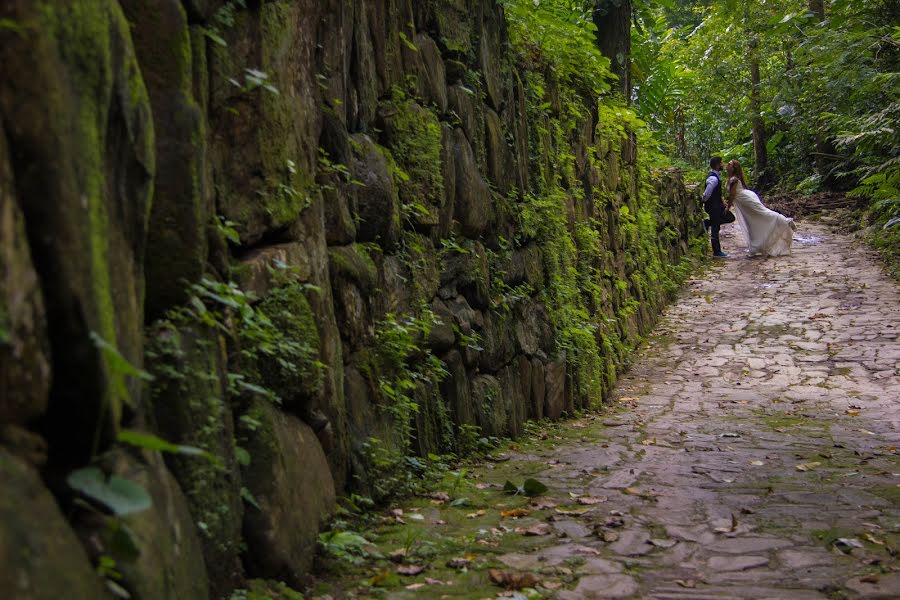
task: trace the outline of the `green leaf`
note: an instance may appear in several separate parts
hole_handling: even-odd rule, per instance
[[[507,479],[502,490],[506,493],[516,495],[524,493],[524,488],[516,485]]]
[[[239,465],[244,466],[249,466],[251,463],[251,455],[247,450],[239,446],[235,446],[235,456],[237,461]]]
[[[99,468],[92,466],[72,471],[67,478],[68,485],[75,491],[104,505],[116,516],[124,516],[141,512],[151,507],[152,501],[145,489],[141,485],[113,474],[108,480]]]
[[[195,456],[200,456],[209,457],[209,453],[202,449],[196,447],[184,445],[178,445],[162,439],[152,434],[127,429],[123,429],[118,434],[116,439],[120,442],[125,443],[136,447],[164,452]]]
[[[531,497],[538,496],[544,493],[548,490],[547,486],[535,479],[530,478],[525,480],[522,487],[526,496]]]
[[[254,507],[258,510],[262,510],[256,499],[247,487],[242,487],[240,491],[240,495],[243,500]]]
[[[147,372],[134,366],[112,345],[107,342],[95,332],[91,332],[90,337],[94,344],[103,354],[107,360],[111,371],[119,374],[134,377],[146,381],[153,381],[154,377]]]

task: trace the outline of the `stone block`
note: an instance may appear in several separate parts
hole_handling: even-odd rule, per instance
[[[235,281],[244,292],[251,293],[258,299],[262,298],[281,281],[288,280],[302,282],[309,282],[312,274],[312,268],[309,257],[303,244],[295,242],[276,244],[252,250],[241,258],[239,264],[235,266],[232,272]]]
[[[49,449],[59,464],[83,464],[95,450],[95,432],[100,428],[100,450],[113,440],[125,405],[136,406],[141,383],[127,378],[113,363],[113,354],[99,350],[91,334],[105,341],[136,367],[143,363],[144,254],[155,167],[152,110],[131,39],[131,28],[117,2],[63,3],[39,0],[6,5],[4,17],[15,23],[28,23],[30,35],[5,34],[0,50],[0,111],[19,204],[23,211],[34,267],[39,279],[47,316],[47,329],[53,360],[53,380],[45,423],[48,436],[56,441]]]
[[[208,598],[211,590],[216,596],[229,594],[238,581],[217,581],[209,588],[203,550],[193,518],[180,488],[157,452],[142,452],[140,459],[120,450],[108,458],[109,472],[136,483],[148,492],[152,501],[149,509],[122,518],[139,553],[135,561],[116,555],[114,548],[105,548],[105,552],[115,559],[126,586],[136,598]],[[207,462],[207,458],[195,456],[194,461]]]
[[[351,162],[350,169],[354,178],[364,185],[357,191],[357,213],[359,220],[356,239],[363,242],[375,242],[387,250],[393,248],[396,244],[400,229],[400,205],[398,195],[384,151],[366,134],[357,134],[352,137],[354,148],[354,156]]]
[[[234,448],[234,419],[229,405],[224,341],[214,331],[186,325],[176,328],[173,324],[164,322],[148,329],[148,369],[155,378],[149,412],[155,419],[155,428],[164,439],[204,449],[217,458],[218,464],[191,456],[167,453],[165,461],[184,493],[194,522],[198,526],[205,562],[214,594],[236,587],[244,575],[240,560],[241,544],[241,527],[244,507],[240,498],[241,483]]]
[[[214,219],[213,199],[204,175],[207,151],[205,117],[193,96],[192,44],[187,15],[180,0],[163,0],[151,4],[140,0],[124,0],[119,3],[132,26],[131,35],[141,73],[146,84],[153,113],[154,134],[157,159],[146,251],[145,274],[147,287],[146,310],[149,321],[159,317],[168,309],[187,300],[186,284],[194,283],[202,277],[207,259],[207,228]]]
[[[566,362],[564,352],[559,359],[550,362],[546,365],[545,372],[545,384],[544,415],[549,418],[554,419],[558,419],[567,409],[566,384]]]
[[[0,558],[4,567],[0,570],[0,586],[5,596],[21,600],[47,600],[57,598],[107,598],[105,587],[89,561],[84,549],[34,468],[0,448],[0,480],[4,491],[0,498]]]
[[[260,424],[255,428],[242,427],[239,434],[240,443],[250,453],[251,463],[242,469],[242,479],[260,507],[248,506],[245,512],[243,532],[248,548],[246,555],[248,570],[253,576],[282,580],[293,587],[300,587],[312,563],[320,528],[333,513],[335,506],[335,488],[327,460],[317,438],[310,427],[291,415],[284,413],[265,401],[255,401],[246,414]]]
[[[510,414],[512,410],[510,400],[503,392],[503,388],[499,379],[492,375],[481,374],[471,379],[471,395],[473,407],[475,411],[476,421],[484,435],[497,436],[506,435],[509,431]]]

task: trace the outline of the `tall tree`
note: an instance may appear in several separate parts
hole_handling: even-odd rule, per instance
[[[597,44],[602,54],[611,60],[611,70],[618,78],[619,90],[630,103],[632,90],[630,72],[631,36],[632,0],[595,0],[593,15],[593,20],[596,27]]]

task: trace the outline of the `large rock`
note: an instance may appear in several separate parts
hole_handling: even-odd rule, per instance
[[[472,148],[476,164],[480,167],[485,165],[485,108],[479,99],[477,91],[460,83],[448,87],[448,108],[459,120],[459,125],[464,133]]]
[[[454,135],[454,154],[456,178],[456,197],[454,205],[454,215],[460,226],[460,231],[464,236],[475,239],[489,231],[494,220],[493,199],[489,188],[482,177],[477,166],[470,144],[461,130],[455,130]]]
[[[217,464],[190,456],[175,454],[166,455],[166,462],[183,490],[191,513],[198,528],[214,597],[220,597],[239,584],[243,576],[240,559],[243,506],[240,497],[241,484],[235,452],[233,416],[229,406],[224,343],[215,332],[185,325],[178,328],[169,321],[151,328],[148,334],[148,368],[155,377],[151,409],[161,436],[174,442],[202,448],[216,457]]]
[[[512,316],[503,312],[486,311],[483,316],[484,326],[481,332],[481,344],[484,349],[479,355],[478,365],[482,371],[495,372],[512,360],[516,351]]]
[[[0,36],[0,111],[20,205],[23,211],[35,269],[41,281],[53,359],[53,378],[46,424],[53,459],[62,464],[83,464],[91,455],[99,426],[101,449],[113,438],[125,405],[139,398],[140,382],[124,375],[110,346],[134,365],[141,366],[144,286],[143,263],[155,163],[151,108],[131,40],[130,26],[115,0],[89,0],[73,3],[37,0],[4,4],[4,18],[13,23],[28,23],[27,33],[4,27]]]
[[[259,352],[258,367],[262,383],[278,395],[285,409],[307,420],[318,403],[322,391],[321,344],[315,315],[302,286],[294,283],[271,290],[258,306],[258,310],[267,317],[285,340],[294,345],[290,355],[279,354],[280,348],[274,348],[272,353]],[[291,361],[286,366],[281,361]]]
[[[359,220],[357,235],[359,242],[376,242],[385,249],[392,249],[396,244],[400,229],[400,203],[385,150],[377,145],[370,137],[364,134],[357,134],[353,136],[354,157],[350,166],[353,177],[362,184],[357,194],[357,213]]]
[[[2,125],[0,120],[0,389],[4,390],[0,406],[0,426],[9,423],[23,424],[45,412],[50,384],[50,352],[43,301],[26,236],[24,219],[18,203]]]
[[[531,414],[536,419],[542,419],[545,415],[544,410],[546,385],[545,370],[543,362],[538,358],[531,359]]]
[[[332,515],[335,505],[335,488],[327,460],[313,431],[297,418],[282,412],[265,401],[256,401],[246,414],[259,424],[254,428],[242,427],[239,439],[251,456],[251,462],[242,471],[244,482],[259,506],[247,508],[244,518],[244,535],[248,546],[246,556],[249,570],[252,575],[282,580],[294,587],[299,587],[312,564],[320,526]]]
[[[485,111],[485,142],[487,174],[489,180],[493,182],[499,192],[505,197],[518,184],[512,152],[509,147],[500,117],[492,109],[488,108]]]
[[[337,327],[348,348],[367,344],[374,337],[372,295],[378,283],[378,271],[376,265],[365,249],[357,245],[328,248],[328,260],[333,298],[333,304],[337,322]]]
[[[438,47],[434,40],[426,34],[420,33],[416,35],[415,44],[421,56],[423,71],[420,75],[420,87],[422,91],[423,98],[434,105],[440,114],[446,114],[448,107],[448,99],[445,67]]]
[[[502,10],[498,5],[493,3],[481,2],[479,8],[481,9],[480,32],[478,40],[479,66],[485,89],[487,102],[496,110],[501,110],[504,94],[504,76],[506,57],[504,45],[506,33],[505,20]]]
[[[110,472],[136,483],[148,492],[152,501],[150,509],[121,518],[130,532],[138,553],[135,559],[117,555],[115,546],[104,550],[114,558],[123,576],[123,583],[137,599],[178,598],[204,599],[210,596],[202,547],[193,519],[181,490],[175,480],[165,467],[159,453],[142,451],[140,459],[123,452],[117,452],[111,460]],[[205,457],[192,457],[196,461],[207,461]],[[218,591],[225,593],[230,589],[217,587]]]
[[[129,22],[133,24],[131,33],[142,75],[147,86],[153,112],[156,147],[157,167],[146,254],[147,309],[148,319],[158,318],[167,309],[186,300],[186,285],[198,281],[203,273],[207,256],[207,227],[213,219],[212,197],[205,185],[206,139],[204,116],[192,95],[192,48],[187,16],[180,0],[164,0],[150,4],[141,0],[121,0],[121,5]]]
[[[82,598],[101,599],[109,597],[100,578],[96,574],[82,546],[59,509],[53,497],[43,484],[36,471],[24,462],[0,448],[0,482],[4,491],[0,498],[0,557],[3,567],[0,571],[0,585],[5,597],[21,600],[53,600],[61,598]]]
[[[471,381],[471,397],[476,416],[476,421],[485,435],[500,436],[508,434],[512,410],[510,399],[505,393],[499,379],[492,375],[478,375]]]
[[[459,294],[463,295],[470,304],[477,308],[487,308],[490,304],[490,276],[487,251],[481,243],[473,243],[462,251],[450,250],[444,253],[442,268],[440,274],[441,296],[445,298],[451,298]]]
[[[468,374],[460,352],[453,349],[442,358],[449,375],[441,383],[441,393],[449,408],[453,421],[456,425],[469,424],[475,424],[475,412],[472,405]]]
[[[304,245],[296,242],[266,246],[253,250],[241,257],[240,261],[232,270],[232,275],[235,281],[244,292],[253,294],[256,299],[261,299],[271,290],[286,280],[304,282],[308,282],[312,274],[312,266]]]
[[[210,44],[209,64],[210,80],[210,125],[213,141],[211,154],[219,212],[234,223],[243,245],[254,245],[264,237],[282,231],[297,220],[300,214],[309,207],[316,192],[314,177],[318,160],[318,143],[320,123],[319,92],[315,76],[315,56],[316,36],[306,33],[315,31],[320,9],[317,0],[278,0],[248,6],[247,10],[234,11],[233,25],[218,30],[227,45]],[[248,68],[265,73],[265,86],[258,83]]]
[[[567,410],[566,385],[566,362],[564,353],[560,358],[547,364],[545,370],[545,384],[544,415],[552,419],[557,419]]]
[[[348,103],[349,125],[356,130],[367,132],[374,126],[376,109],[379,96],[375,60],[375,54],[369,24],[369,10],[359,3],[354,13],[352,52],[350,66],[350,80],[352,84]]]

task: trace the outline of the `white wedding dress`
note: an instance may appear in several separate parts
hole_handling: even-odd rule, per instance
[[[740,181],[735,181],[736,193],[734,202],[735,214],[738,225],[742,229],[748,243],[747,250],[750,256],[777,256],[790,255],[794,227],[792,220],[779,213],[765,207],[756,193],[744,187]]]

